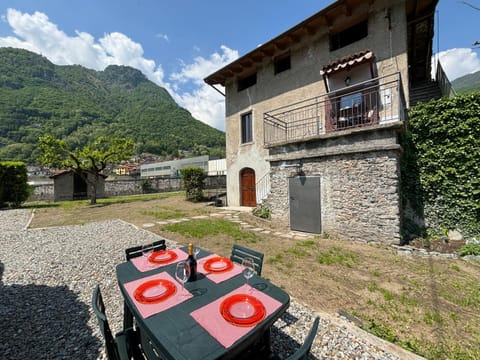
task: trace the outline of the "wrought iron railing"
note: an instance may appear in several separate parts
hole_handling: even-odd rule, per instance
[[[256,200],[257,204],[260,204],[267,197],[270,192],[271,187],[270,186],[270,172],[268,172],[262,176],[256,183],[255,185],[256,193]]]
[[[404,120],[405,105],[399,72],[391,75],[370,80],[353,86],[329,93],[278,108],[264,113],[264,146],[270,146],[315,138],[322,134],[359,127],[366,127],[387,122]]]

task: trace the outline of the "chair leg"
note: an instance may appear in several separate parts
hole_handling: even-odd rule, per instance
[[[125,302],[124,304],[124,314],[123,327],[124,329],[128,329],[133,328],[133,316],[130,310],[126,304]]]

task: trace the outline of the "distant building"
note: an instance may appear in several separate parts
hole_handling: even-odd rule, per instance
[[[116,175],[131,175],[138,174],[139,172],[139,165],[135,163],[124,163],[126,164],[122,164],[116,167],[114,171]]]
[[[175,160],[145,164],[140,166],[140,176],[143,178],[166,177],[176,177],[180,176],[180,170],[183,168],[193,166],[202,168],[209,176],[226,175],[226,159],[209,160],[209,155],[195,157]]]

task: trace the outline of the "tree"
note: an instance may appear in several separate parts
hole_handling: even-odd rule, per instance
[[[98,182],[103,172],[108,164],[114,164],[124,160],[128,160],[134,153],[134,145],[133,140],[121,138],[109,138],[102,136],[81,148],[70,149],[65,141],[60,139],[55,138],[52,134],[47,134],[40,137],[38,144],[41,154],[39,158],[39,162],[46,166],[70,169],[80,176],[91,187],[91,205],[96,204],[96,195]]]

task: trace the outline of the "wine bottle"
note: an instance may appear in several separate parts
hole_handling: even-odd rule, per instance
[[[193,244],[189,242],[188,249],[188,257],[186,261],[190,268],[190,275],[188,279],[187,278],[187,282],[196,281],[197,277],[197,263],[194,256],[193,251]]]

